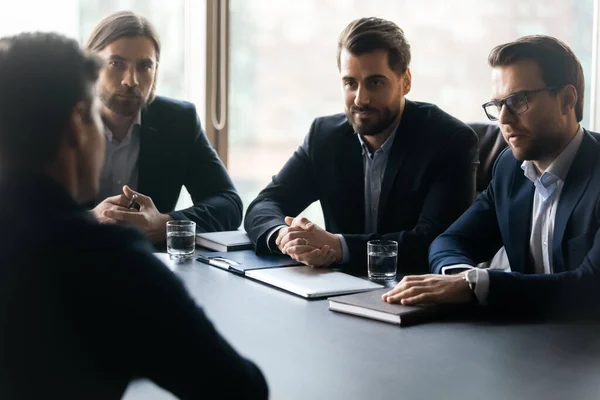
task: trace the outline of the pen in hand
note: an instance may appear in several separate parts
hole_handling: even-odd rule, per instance
[[[136,203],[138,196],[137,194],[133,194],[127,206],[127,209],[131,209]]]

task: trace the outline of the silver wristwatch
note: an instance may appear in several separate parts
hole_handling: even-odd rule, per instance
[[[473,293],[475,293],[475,289],[477,282],[478,273],[477,269],[468,269],[464,275],[464,280],[468,283],[469,287]]]

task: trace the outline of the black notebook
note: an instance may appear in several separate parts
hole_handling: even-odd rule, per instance
[[[403,326],[411,325],[429,320],[439,311],[439,307],[434,305],[412,306],[406,306],[399,304],[390,304],[383,301],[381,296],[391,289],[378,290],[350,295],[341,296],[329,299],[329,310],[377,320]]]
[[[246,271],[261,269],[285,267],[298,265],[302,264],[286,255],[266,255],[262,256],[256,255],[255,250],[241,250],[243,251],[225,252],[197,252],[198,261],[238,274],[245,275]]]
[[[196,244],[203,247],[220,252],[224,252],[249,249],[252,249],[252,243],[245,231],[234,231],[212,232],[206,233],[200,233],[196,234]]]

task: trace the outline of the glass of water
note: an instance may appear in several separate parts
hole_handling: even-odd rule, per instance
[[[195,249],[195,236],[196,226],[194,222],[186,220],[173,220],[166,223],[167,241],[167,252],[172,259],[185,259],[193,257]]]
[[[379,281],[384,281],[393,280],[396,278],[397,266],[398,244],[396,241],[386,240],[375,240],[367,242],[368,266],[368,276],[370,280]]]

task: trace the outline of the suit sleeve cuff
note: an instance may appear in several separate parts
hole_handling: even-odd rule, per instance
[[[186,220],[188,219],[182,211],[173,211],[166,214],[170,215],[173,219],[174,220]]]
[[[487,270],[478,268],[477,271],[477,279],[475,287],[475,294],[479,303],[482,305],[487,305],[487,299],[489,292],[489,275]]]
[[[273,253],[281,253],[279,249],[275,244],[275,239],[277,238],[273,238],[273,235],[279,231],[281,229],[287,227],[287,225],[278,225],[273,228],[268,232],[266,236],[266,240],[267,248]]]
[[[339,234],[335,235],[339,238],[342,250],[342,258],[340,262],[337,264],[344,264],[348,263],[350,258],[348,246],[346,240],[343,235]]]

